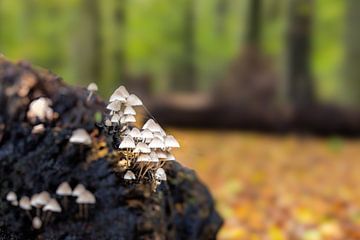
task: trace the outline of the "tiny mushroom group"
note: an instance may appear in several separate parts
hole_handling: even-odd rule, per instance
[[[171,154],[171,150],[180,147],[179,142],[171,135],[167,135],[163,128],[152,118],[147,120],[140,129],[135,126],[136,121],[136,112],[135,107],[142,106],[147,111],[142,102],[135,94],[130,94],[124,86],[120,86],[111,96],[107,108],[110,111],[109,116],[105,121],[105,127],[119,129],[113,133],[120,137],[120,143],[117,151],[121,153],[117,163],[122,172],[124,172],[123,179],[129,182],[140,181],[144,180],[153,183],[153,189],[156,190],[156,188],[162,181],[166,181],[166,174],[163,168],[164,164],[168,161],[174,161],[175,157]]]
[[[45,191],[40,192],[35,194],[30,197],[26,196],[22,196],[19,201],[15,192],[11,191],[6,195],[6,200],[13,206],[17,206],[21,209],[25,211],[32,223],[32,227],[37,230],[41,228],[52,220],[54,214],[60,213],[68,208],[68,197],[76,198],[76,202],[79,206],[79,218],[88,218],[88,206],[96,203],[96,199],[94,195],[81,184],[79,184],[72,190],[70,186],[67,182],[62,182],[58,187],[55,194],[62,198],[61,205],[59,203],[56,198],[51,196],[49,192]]]
[[[34,123],[38,121],[42,122],[51,121],[55,118],[57,117],[57,113],[53,111],[51,107],[52,103],[51,100],[45,97],[41,97],[39,98],[34,100],[30,103],[28,112],[27,113],[27,117],[30,121],[30,122]]]

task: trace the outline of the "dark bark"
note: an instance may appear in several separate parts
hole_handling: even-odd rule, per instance
[[[310,65],[311,53],[311,39],[312,33],[313,11],[313,0],[290,0],[288,39],[288,84],[288,96],[292,104],[296,107],[302,108],[307,106],[313,104],[315,100],[314,91],[313,78]]]
[[[83,128],[93,135],[93,142],[105,141],[107,151],[112,152],[112,141],[95,122],[95,113],[104,111],[105,104],[95,95],[91,103],[86,101],[88,92],[84,89],[72,88],[67,86],[57,77],[44,70],[35,69],[25,63],[13,64],[0,59],[0,239],[74,239],[79,240],[110,239],[153,239],[202,240],[215,239],[222,222],[214,207],[214,203],[208,190],[198,179],[193,171],[185,168],[175,162],[165,165],[168,180],[161,185],[157,192],[152,192],[148,184],[128,184],[113,170],[109,155],[100,156],[95,143],[90,147],[83,147],[68,143],[73,129]],[[68,209],[53,215],[53,219],[38,230],[33,230],[25,212],[18,207],[12,206],[3,199],[9,191],[15,191],[19,196],[30,195],[46,190],[60,201],[59,197],[54,194],[58,185],[67,180],[73,188],[78,183],[84,184],[96,197],[96,204],[89,208],[89,216],[86,220],[77,218],[78,207],[73,197],[69,198]],[[48,97],[53,103],[52,108],[59,114],[59,118],[45,124],[45,131],[41,134],[31,134],[33,124],[26,120],[26,112],[31,101],[40,96]],[[19,89],[26,87],[30,78],[35,81],[27,95],[22,97],[18,95]],[[89,162],[89,156],[95,157]],[[35,210],[30,213],[35,216]]]

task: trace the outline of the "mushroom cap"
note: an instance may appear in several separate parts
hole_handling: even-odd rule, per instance
[[[51,116],[53,112],[53,111],[50,106],[51,106],[51,100],[47,98],[43,97],[41,97],[37,99],[32,101],[29,106],[29,110],[28,114],[31,116],[37,117],[42,121],[46,119],[49,115]]]
[[[86,190],[84,191],[77,197],[76,202],[76,203],[81,204],[94,204],[96,203],[96,199],[95,197],[90,191]]]
[[[127,115],[136,115],[136,112],[134,108],[130,106],[126,106],[124,110],[124,114]]]
[[[6,195],[6,200],[10,202],[15,201],[17,201],[17,196],[15,192],[11,191]]]
[[[135,123],[136,121],[136,117],[135,119],[134,115],[125,115],[124,120],[125,123]]]
[[[124,178],[126,180],[135,180],[136,178],[135,174],[130,170],[129,170],[125,173]]]
[[[120,149],[124,149],[128,148],[133,149],[135,148],[135,143],[133,139],[134,138],[132,138],[129,136],[125,136],[123,140],[121,142],[119,147]]]
[[[90,136],[85,129],[80,128],[73,131],[72,134],[71,138],[68,140],[72,143],[80,144],[91,145],[92,141]]]
[[[151,150],[147,144],[142,142],[141,142],[137,143],[137,144],[133,152],[136,153],[150,153],[151,151]]]
[[[66,182],[61,183],[58,187],[56,191],[56,194],[62,196],[71,196],[72,194],[72,190],[69,184],[65,181]]]
[[[158,156],[157,156],[156,152],[151,152],[150,154],[151,162],[159,162]]]
[[[159,159],[166,159],[167,157],[167,156],[166,152],[162,151],[156,151],[156,153]]]
[[[124,86],[121,86],[119,87],[113,92],[120,96],[124,98],[125,99],[129,96],[129,92],[127,90]]]
[[[155,132],[162,132],[163,130],[160,126],[160,125],[156,123],[153,119],[150,119],[146,121],[142,128],[143,129],[147,129],[154,133]]]
[[[144,129],[141,133],[141,138],[144,139],[152,139],[154,138],[153,134],[150,130],[146,129]]]
[[[126,100],[126,104],[132,106],[139,106],[143,105],[142,101],[134,94],[132,94],[128,96]]]
[[[130,137],[135,138],[141,138],[141,133],[139,129],[135,127],[133,128],[132,128],[130,132],[128,134]]]
[[[19,204],[20,208],[26,210],[31,210],[32,207],[30,201],[29,197],[25,196],[24,196],[20,198]]]
[[[170,153],[167,153],[167,157],[166,160],[169,161],[175,161],[176,159],[174,155]]]
[[[36,216],[37,217],[34,217],[32,221],[32,225],[34,229],[40,229],[42,226],[42,222],[40,218]]]
[[[96,83],[90,83],[87,88],[88,91],[92,91],[93,92],[98,91],[98,87]]]
[[[137,162],[151,162],[151,158],[149,154],[140,154],[137,159]]]
[[[19,203],[16,199],[15,201],[11,201],[11,205],[14,206],[18,206]]]
[[[35,125],[32,130],[32,133],[35,134],[40,134],[44,132],[45,128],[43,124],[37,124],[39,125]]]
[[[38,208],[47,204],[47,203],[50,199],[50,196],[48,192],[42,191],[44,192],[38,193],[40,194],[35,194],[31,197],[30,201],[31,205],[37,208]]]
[[[179,148],[180,146],[179,142],[171,135],[167,135],[165,138],[164,144],[165,142],[165,147],[170,148]]]
[[[160,140],[164,142],[165,139],[164,136],[159,132],[155,132],[153,133],[154,137],[156,137],[160,139],[162,139]]]
[[[78,197],[82,192],[86,191],[86,189],[83,184],[77,184],[72,193],[72,196],[76,196]]]
[[[112,124],[111,120],[107,119],[105,121],[105,125],[109,127],[113,125]]]
[[[163,168],[158,168],[155,173],[155,177],[157,180],[166,181],[167,179],[165,171]]]
[[[56,199],[50,199],[50,201],[44,206],[43,211],[61,212],[62,210],[60,205],[57,201]]]
[[[111,111],[116,111],[114,112],[120,111],[122,106],[122,102],[120,100],[116,100],[111,102],[107,105],[106,109],[107,109]]]
[[[111,122],[114,123],[118,123],[120,121],[121,117],[119,114],[114,114],[111,118]]]
[[[164,148],[165,146],[163,141],[160,140],[162,139],[155,137],[154,137],[149,144],[149,147],[153,149],[160,148]]]

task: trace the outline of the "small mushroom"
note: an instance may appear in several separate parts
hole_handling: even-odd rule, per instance
[[[133,152],[136,153],[150,153],[151,151],[151,150],[147,144],[142,142],[141,142],[137,143],[137,144]]]
[[[44,132],[45,130],[45,128],[43,124],[39,124],[35,126],[34,126],[32,130],[32,134],[40,134]]]
[[[179,148],[180,146],[179,142],[172,136],[171,135],[167,135],[165,138],[164,143],[165,143],[165,147],[168,148]]]
[[[91,204],[95,204],[96,203],[96,199],[95,197],[90,191],[86,190],[81,193],[76,200],[76,204],[77,202],[79,205],[79,215],[80,217],[84,216],[86,219],[88,215],[88,209],[87,205]]]
[[[51,100],[47,98],[43,97],[41,97],[37,99],[32,101],[29,106],[29,109],[27,113],[27,117],[33,122],[35,122],[37,118],[38,119],[43,122],[46,120],[52,120],[54,116],[54,113],[51,107]]]
[[[81,184],[77,184],[72,193],[72,196],[79,197],[82,192],[86,191],[86,187],[85,189],[84,185]]]
[[[126,104],[132,106],[139,106],[143,105],[142,101],[134,94],[132,94],[128,96],[126,100]]]
[[[92,100],[91,99],[91,98],[96,91],[98,91],[98,86],[94,83],[90,83],[87,88],[88,92],[89,90],[89,94],[87,100],[88,101]]]
[[[124,102],[126,102],[126,98],[130,95],[129,94],[125,87],[124,86],[120,86],[120,87],[116,89],[112,95],[110,97],[109,101],[112,102],[116,100]]]
[[[130,137],[129,136],[125,136],[121,143],[120,144],[119,148],[122,149],[134,149],[136,147],[135,144],[134,140]]]
[[[130,170],[127,170],[127,171],[124,176],[124,179],[127,180],[135,180],[136,178],[135,174]]]
[[[56,194],[60,196],[64,197],[63,202],[64,208],[67,209],[68,196],[71,196],[72,194],[72,190],[69,184],[65,181],[66,182],[61,183],[58,187],[56,191]]]
[[[167,179],[167,177],[164,169],[162,168],[158,168],[155,173],[155,178],[158,180],[162,181],[166,181]]]
[[[50,199],[50,201],[44,206],[43,211],[45,212],[44,223],[48,222],[48,221],[51,217],[51,215],[54,211],[54,213],[58,213],[62,211],[61,207],[57,201],[56,199]]]
[[[25,196],[24,196],[22,197],[21,198],[19,202],[19,207],[24,210],[26,211],[26,213],[30,219],[31,221],[32,217],[30,212],[32,208],[31,203],[29,197]]]
[[[134,139],[140,139],[141,137],[141,133],[139,129],[135,127],[133,128],[132,128],[130,132],[127,134]]]
[[[136,118],[132,115],[125,115],[124,119],[124,123],[135,123],[136,122]]]
[[[41,219],[37,216],[33,218],[32,223],[33,228],[37,230],[41,228],[42,227],[42,223]]]
[[[114,101],[109,103],[106,108],[111,111],[115,112],[119,112],[120,111],[122,106],[122,102],[118,100],[116,100]]]
[[[72,132],[72,136],[70,137],[69,142],[77,144],[91,145],[92,143],[91,137],[90,136],[86,131],[85,129],[79,128],[81,129],[77,129]]]
[[[133,107],[129,106],[126,106],[124,110],[124,114],[127,115],[136,115],[136,112]]]
[[[31,205],[35,207],[36,209],[36,216],[40,216],[40,209],[47,204],[47,203],[50,199],[50,196],[48,192],[44,191],[38,194],[35,194],[31,197],[30,201]]]
[[[16,193],[12,191],[10,191],[6,196],[6,200],[10,202],[12,204],[10,205],[17,206],[18,204],[18,202]]]
[[[175,161],[176,159],[174,155],[170,153],[167,153],[167,157],[166,160],[169,161]]]
[[[141,133],[141,138],[145,141],[143,142],[147,142],[154,138],[153,134],[150,130],[146,129],[144,129]]]
[[[161,149],[165,147],[163,140],[162,142],[160,138],[154,137],[149,144],[149,147],[153,149]]]

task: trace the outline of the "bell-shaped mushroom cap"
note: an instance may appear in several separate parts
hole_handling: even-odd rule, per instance
[[[142,142],[138,142],[140,143],[137,143],[136,147],[133,152],[136,153],[150,153],[151,151],[147,144]]]
[[[84,191],[80,194],[76,200],[76,203],[81,204],[94,204],[96,203],[96,199],[95,197],[90,191],[86,190]]]
[[[136,178],[135,174],[130,170],[129,170],[125,173],[124,178],[126,180],[135,180]]]
[[[114,101],[109,103],[106,108],[111,111],[113,111],[117,112],[121,110],[122,103],[120,102],[122,101],[116,100]]]
[[[169,161],[175,161],[176,159],[174,155],[170,153],[167,153],[167,157],[166,160]]]
[[[112,126],[112,124],[111,120],[107,119],[105,121],[105,126],[109,126],[108,127]]]
[[[125,102],[127,97],[129,96],[129,92],[127,90],[124,86],[120,86],[120,87],[116,89],[110,98],[110,101],[114,101],[111,99],[115,99],[120,98],[124,99],[123,101]]]
[[[167,179],[166,174],[163,168],[158,168],[155,173],[155,177],[157,180],[166,181]]]
[[[17,196],[15,192],[11,191],[6,195],[6,200],[10,202],[15,201],[17,201]]]
[[[160,151],[156,151],[156,153],[159,159],[166,159],[167,157],[167,156],[166,152]]]
[[[124,110],[124,114],[127,115],[136,115],[136,112],[133,107],[129,106],[126,106]]]
[[[146,129],[144,129],[141,133],[141,138],[144,139],[152,139],[154,138],[153,134],[150,130]]]
[[[151,162],[159,162],[158,156],[157,156],[156,152],[151,152],[150,154]]]
[[[44,192],[41,192],[38,196],[37,200],[40,205],[44,205],[49,202],[51,198],[50,194],[46,191],[42,191]]]
[[[32,221],[32,225],[34,229],[40,229],[42,226],[42,222],[40,218],[36,216],[37,217],[34,217]]]
[[[31,205],[29,197],[25,196],[21,197],[21,198],[19,202],[19,207],[24,210],[31,210],[32,206],[31,208]]]
[[[56,194],[62,196],[71,196],[72,194],[72,190],[69,184],[67,183],[69,182],[65,182],[61,183],[58,187],[56,191]]]
[[[136,118],[132,115],[125,115],[124,122],[127,123],[135,123],[136,122]]]
[[[111,122],[114,123],[119,123],[119,122],[121,118],[122,117],[118,114],[114,114],[111,118]]]
[[[62,210],[59,203],[58,203],[56,199],[50,199],[50,201],[44,206],[43,211],[59,212],[63,211]]]
[[[137,138],[141,138],[141,133],[139,129],[135,127],[133,128],[132,128],[130,132],[128,134],[129,136],[136,139]]]
[[[138,162],[151,162],[151,159],[150,155],[146,154],[142,154],[138,156],[137,161]]]
[[[162,140],[161,141],[165,142],[163,141],[165,140],[163,135],[159,132],[155,132],[154,131],[153,136],[158,138]]]
[[[85,189],[84,185],[80,184],[77,184],[72,193],[72,196],[76,196],[78,197],[82,192],[86,191],[86,187]]]
[[[35,126],[34,126],[32,130],[32,134],[40,134],[44,132],[45,130],[45,128],[43,124],[39,124]]]
[[[96,83],[90,83],[87,88],[87,90],[93,92],[98,91],[98,87]]]
[[[148,127],[151,123],[152,124],[156,122],[154,120],[150,118],[150,119],[147,120],[144,124],[142,128],[143,129],[148,129]]]
[[[165,147],[164,142],[162,142],[160,138],[154,137],[149,144],[149,147],[153,149],[159,148],[163,148]]]
[[[180,146],[178,141],[172,136],[171,135],[167,135],[165,138],[165,147],[170,148],[179,148]]]
[[[131,94],[131,96],[130,94],[126,100],[126,104],[132,106],[139,106],[143,105],[142,101],[134,94]]]
[[[133,149],[135,148],[135,143],[133,139],[134,138],[132,138],[129,136],[125,136],[120,144],[119,149],[124,149],[128,148]]]
[[[92,141],[90,136],[86,131],[85,129],[77,129],[72,132],[72,135],[69,141],[72,143],[88,145],[91,145]]]
[[[154,133],[155,132],[161,132],[162,129],[159,124],[158,124],[152,119],[150,119],[144,124],[142,129],[147,129]]]
[[[46,119],[50,111],[51,111],[52,114],[52,109],[50,108],[51,104],[51,100],[47,98],[43,97],[41,97],[37,99],[32,101],[29,106],[29,110],[28,115],[37,117],[42,121]]]

